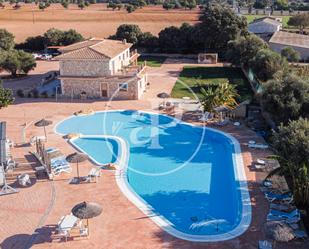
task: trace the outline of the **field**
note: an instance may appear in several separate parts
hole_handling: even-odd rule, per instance
[[[267,15],[243,15],[247,18],[247,22],[250,23],[254,21],[254,20],[258,18],[264,17]],[[289,27],[287,23],[289,19],[292,16],[275,16],[281,18],[282,18],[282,24],[283,28],[287,28]]]
[[[194,95],[188,88],[188,87],[195,93],[198,98],[202,96],[199,90],[201,85],[213,83],[218,83],[222,82],[227,81],[231,84],[237,85],[236,86],[237,91],[240,96],[236,101],[241,102],[252,97],[252,92],[249,84],[245,77],[240,69],[236,68],[224,67],[185,67],[181,73],[172,91],[171,96],[177,98],[181,98],[187,96],[195,99]]]
[[[0,27],[5,28],[14,34],[17,42],[23,41],[28,37],[42,34],[50,28],[56,28],[66,30],[71,28],[75,29],[81,33],[86,37],[107,37],[115,33],[118,26],[125,23],[130,24],[135,24],[139,25],[143,32],[148,31],[157,34],[165,27],[173,25],[178,26],[185,22],[193,24],[197,22],[199,13],[198,9],[192,10],[172,10],[166,11],[160,6],[147,6],[132,13],[128,14],[125,10],[115,11],[106,8],[106,4],[96,4],[92,5],[81,11],[76,5],[70,4],[69,9],[65,9],[59,4],[53,4],[44,11],[38,9],[35,4],[24,4],[20,9],[16,10],[12,9],[12,6],[8,5],[3,9],[0,9]]]

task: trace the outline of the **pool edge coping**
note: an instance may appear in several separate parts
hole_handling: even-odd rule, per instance
[[[116,169],[115,178],[118,186],[127,199],[131,202],[141,211],[146,215],[157,225],[162,229],[173,236],[185,240],[195,242],[217,242],[229,240],[242,235],[250,226],[252,218],[252,213],[251,202],[243,160],[241,148],[237,139],[233,136],[223,131],[208,127],[203,127],[177,119],[168,115],[149,111],[120,109],[116,110],[95,111],[95,113],[111,112],[132,111],[157,115],[165,116],[176,122],[198,128],[209,130],[215,133],[219,133],[227,138],[234,148],[234,152],[232,154],[234,174],[236,179],[239,183],[239,189],[241,197],[242,207],[242,214],[240,223],[232,230],[223,234],[213,235],[191,235],[180,231],[172,227],[172,225],[165,217],[154,212],[153,208],[149,205],[139,196],[135,192],[131,187],[127,179],[126,171],[127,171],[129,156],[127,158],[123,166]],[[79,137],[89,137],[110,138],[115,140],[120,148],[117,155],[125,153],[128,154],[128,146],[125,140],[118,136],[106,135],[82,135]],[[61,123],[71,118],[76,117],[75,115],[71,115],[55,124],[53,129],[56,134],[61,135],[65,135],[56,131],[56,127]],[[101,164],[88,155],[93,162],[99,165]],[[75,148],[85,153],[82,149],[71,143]],[[126,177],[122,177],[124,173]]]

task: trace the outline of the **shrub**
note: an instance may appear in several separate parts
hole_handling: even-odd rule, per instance
[[[24,91],[22,89],[18,89],[16,93],[18,97],[22,97],[21,98],[25,97]]]
[[[39,96],[39,91],[36,89],[34,89],[30,92],[32,92],[32,96],[35,98],[38,98]]]
[[[45,91],[41,93],[41,97],[46,98],[50,97],[49,96],[47,91]]]

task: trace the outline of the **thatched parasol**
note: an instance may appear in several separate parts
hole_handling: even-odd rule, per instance
[[[89,232],[89,226],[88,219],[90,219],[98,216],[102,213],[103,209],[102,206],[96,203],[92,202],[83,202],[74,206],[71,211],[73,215],[80,219],[87,219],[88,234]]]
[[[295,233],[294,235],[293,229],[283,222],[277,221],[270,221],[272,222],[267,222],[264,227],[266,235],[271,239],[274,239],[275,241],[282,242],[287,242],[295,238]]]
[[[49,120],[43,119],[42,119],[34,124],[36,125],[34,126],[38,127],[42,127],[44,128],[44,132],[46,140],[47,140],[46,129],[45,127],[51,125],[53,122]]]
[[[79,177],[80,179],[79,172],[79,166],[78,164],[87,160],[88,160],[88,156],[86,154],[82,153],[74,152],[76,153],[73,153],[67,156],[66,160],[71,163],[76,163],[77,165],[77,179],[79,183]]]

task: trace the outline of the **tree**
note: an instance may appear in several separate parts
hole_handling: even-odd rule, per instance
[[[281,167],[276,170],[275,172],[271,172],[270,176],[275,173],[280,173],[285,175],[289,179],[291,179],[292,184],[292,188],[294,199],[297,205],[304,207],[304,205],[308,207],[309,189],[309,120],[301,118],[295,121],[290,121],[287,126],[280,125],[278,132],[273,134],[272,140],[272,144],[276,152]]]
[[[34,57],[33,58],[32,54],[25,52],[21,50],[17,50],[18,52],[18,57],[20,65],[19,70],[19,71],[23,73],[28,74],[28,72],[32,70],[36,67],[36,63]]]
[[[266,42],[265,42],[257,36],[252,34],[249,35],[240,37],[235,40],[229,42],[228,45],[228,49],[226,55],[227,60],[234,64],[235,65],[240,65],[249,66],[249,65],[254,57],[261,49],[265,49],[269,47],[268,46]]]
[[[285,57],[289,62],[298,62],[301,58],[300,53],[291,47],[286,47],[281,50],[281,56]]]
[[[3,53],[3,57],[4,57],[1,62],[1,68],[11,73],[14,77],[16,76],[18,72],[27,74],[29,71],[35,68],[36,64],[35,60],[32,55],[21,50],[17,50],[13,49]]]
[[[6,107],[14,102],[13,91],[11,89],[5,88],[3,87],[2,82],[1,80],[0,83],[0,109],[4,107]]]
[[[214,112],[214,108],[218,107],[219,106],[225,106],[232,109],[233,108],[237,105],[236,98],[238,95],[234,85],[229,84],[229,82],[223,82],[216,84],[200,85],[200,92],[203,96],[201,100],[201,103],[203,107],[204,112],[210,112],[210,113]]]
[[[84,9],[86,6],[85,1],[84,0],[80,0],[78,4],[78,6],[80,9]]]
[[[190,52],[194,49],[195,41],[195,30],[194,26],[192,26],[184,22],[180,28],[174,26],[168,27],[163,30],[159,33],[159,45],[163,52],[176,53],[185,53]]]
[[[115,35],[113,38],[120,40],[126,39],[127,42],[135,44],[138,42],[139,38],[142,34],[142,32],[139,27],[138,25],[130,24],[123,24],[118,27]]]
[[[125,7],[128,13],[131,13],[135,11],[137,7],[131,4],[127,4],[126,6],[125,4]]]
[[[43,35],[46,40],[48,45],[51,46],[55,46],[59,45],[60,41],[62,41],[63,35],[63,31],[53,28],[52,28],[48,30]]]
[[[68,31],[64,31],[61,38],[60,37],[60,41],[58,41],[58,45],[66,46],[74,43],[79,42],[84,40],[83,36],[75,30],[73,29],[69,29]]]
[[[288,6],[288,0],[276,0],[275,3],[275,7],[276,5],[277,9],[282,10],[287,8]]]
[[[294,16],[290,17],[290,18],[287,24],[291,26],[293,26],[298,27],[302,34],[305,28],[309,26],[309,13],[301,13],[303,14],[298,14]]]
[[[173,0],[165,0],[162,5],[163,8],[167,10],[172,9],[174,9],[176,4]]]
[[[263,49],[258,51],[251,64],[253,70],[256,75],[260,80],[265,81],[272,79],[277,72],[286,70],[288,66],[288,64],[285,58],[284,58],[279,54],[269,49]]]
[[[5,29],[0,29],[0,49],[7,50],[9,50],[13,48],[15,44],[14,41],[14,35],[9,32]]]
[[[89,3],[92,4],[96,4],[97,2],[97,0],[90,0]]]
[[[286,123],[290,120],[294,120],[300,117],[306,117],[309,113],[309,80],[300,78],[299,77],[289,73],[287,73],[273,80],[271,80],[264,85],[263,86],[262,102],[266,111],[270,113],[277,124]]]
[[[136,44],[140,47],[146,48],[151,51],[152,51],[158,48],[159,46],[159,44],[158,37],[154,36],[153,34],[149,32],[144,32],[146,33],[142,33],[138,38],[138,43]]]
[[[39,9],[43,11],[48,7],[51,5],[47,2],[39,2]]]
[[[37,36],[33,37],[28,37],[25,41],[25,42],[18,44],[14,47],[17,49],[20,49],[34,51],[39,51],[44,50],[47,43],[45,37],[41,36]]]
[[[65,9],[68,9],[69,5],[69,1],[65,0],[66,1],[62,1],[61,4]]]
[[[204,10],[202,15],[200,17],[200,24],[196,25],[199,30],[199,35],[195,38],[198,39],[203,49],[215,49],[226,50],[227,48],[228,41],[234,40],[239,36],[243,35],[248,34],[247,27],[247,22],[245,17],[238,17],[230,8],[224,7],[220,5],[207,5]]]

